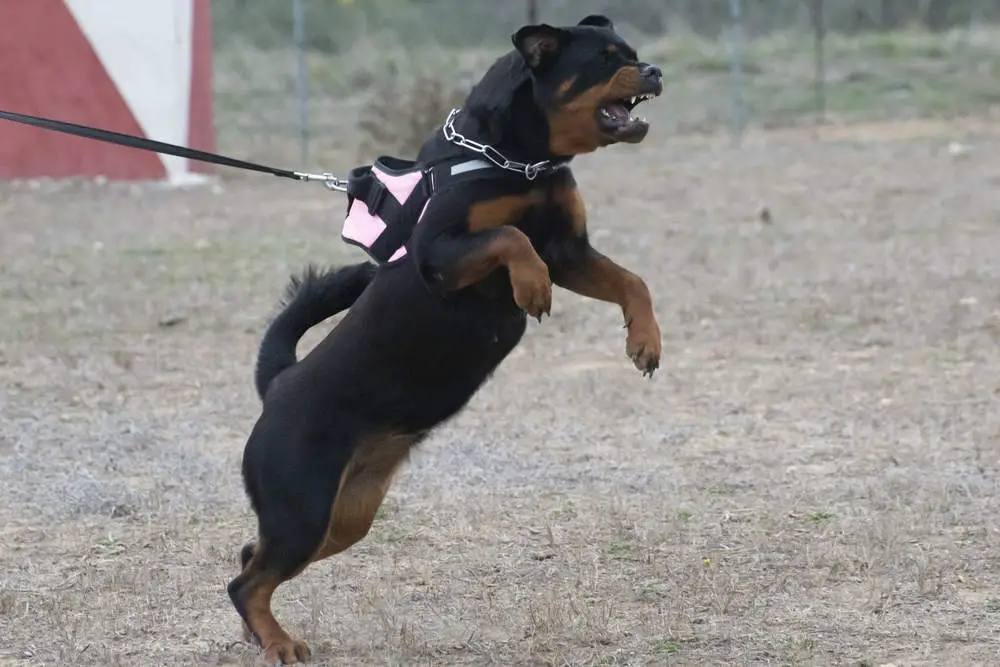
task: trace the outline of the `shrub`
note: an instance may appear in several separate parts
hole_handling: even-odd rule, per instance
[[[363,136],[360,146],[365,155],[364,159],[374,159],[375,155],[390,154],[412,159],[431,133],[443,123],[451,109],[462,105],[467,92],[454,86],[438,75],[425,73],[414,76],[401,77],[397,66],[392,66],[387,76],[381,77],[375,82],[369,101],[363,106],[358,126]]]

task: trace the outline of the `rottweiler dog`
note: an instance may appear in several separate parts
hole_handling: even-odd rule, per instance
[[[620,306],[625,320],[627,354],[642,373],[651,376],[660,363],[660,333],[645,281],[595,250],[588,241],[585,206],[567,163],[574,157],[614,143],[641,143],[649,129],[648,122],[631,114],[637,103],[662,93],[662,76],[658,67],[642,62],[605,16],[590,15],[575,26],[530,25],[512,35],[514,50],[499,58],[469,93],[454,125],[462,135],[493,147],[508,159],[527,162],[546,160],[561,166],[529,180],[524,174],[469,181],[433,194],[407,244],[408,254],[401,260],[377,266],[367,262],[326,271],[310,269],[290,283],[283,307],[268,327],[260,345],[255,378],[263,409],[245,445],[242,470],[246,492],[258,519],[258,539],[245,545],[240,554],[242,570],[227,587],[250,639],[260,645],[269,661],[289,664],[308,660],[310,648],[287,634],[270,612],[274,590],[315,562],[341,552],[365,537],[400,465],[431,430],[460,411],[523,337],[527,315],[540,319],[551,310],[552,283],[581,295]],[[470,158],[467,150],[446,139],[439,128],[422,147],[417,160],[427,162]],[[346,309],[344,317],[304,359],[296,360],[296,343],[309,328]]]

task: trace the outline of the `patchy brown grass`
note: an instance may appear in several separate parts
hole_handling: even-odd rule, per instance
[[[530,326],[524,343],[460,417],[430,438],[395,485],[369,539],[343,555],[313,567],[277,595],[278,617],[312,643],[319,665],[996,664],[1000,602],[998,451],[1000,368],[999,232],[994,195],[1000,179],[1000,142],[967,126],[941,124],[937,132],[840,134],[820,144],[791,132],[758,135],[739,154],[703,141],[617,149],[581,160],[576,172],[590,207],[595,244],[648,278],[664,333],[664,363],[653,381],[643,381],[626,361],[618,312],[558,291],[552,318]],[[337,240],[342,201],[318,187],[242,176],[225,181],[221,193],[87,185],[2,187],[0,387],[0,665],[256,665],[223,590],[253,525],[237,476],[242,443],[259,409],[250,382],[255,345],[287,274],[307,261],[334,262],[359,256]]]

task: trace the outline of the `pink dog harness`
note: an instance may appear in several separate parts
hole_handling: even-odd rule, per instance
[[[446,185],[483,176],[478,171],[491,168],[492,164],[480,159],[464,159],[458,162],[451,161],[428,167],[422,166],[413,161],[382,155],[371,165],[357,167],[348,174],[347,195],[348,199],[347,216],[344,222],[341,236],[343,241],[361,248],[379,264],[397,261],[407,255],[406,244],[423,215],[432,195]],[[491,173],[498,175],[502,173],[498,170]]]
[[[530,181],[564,167],[568,161],[543,160],[539,162],[527,163],[510,160],[491,146],[479,143],[459,133],[454,124],[461,109],[452,109],[440,131],[448,142],[486,158],[458,159],[448,158],[440,162],[422,165],[414,161],[383,155],[369,165],[358,167],[348,173],[347,184],[348,209],[341,236],[345,242],[360,247],[379,264],[398,261],[407,255],[406,245],[435,193],[462,181],[486,178],[506,177],[525,178]]]

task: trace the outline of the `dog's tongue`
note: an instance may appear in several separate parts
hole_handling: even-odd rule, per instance
[[[622,103],[611,103],[603,107],[604,112],[607,117],[616,123],[624,123],[629,120],[630,114],[627,108]]]

